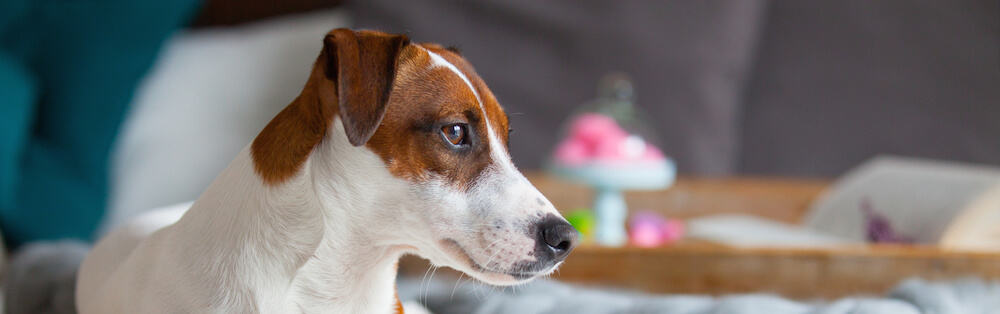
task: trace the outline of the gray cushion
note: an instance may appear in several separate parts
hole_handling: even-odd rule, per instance
[[[559,123],[579,104],[593,97],[595,82],[607,72],[625,71],[634,77],[639,105],[646,111],[666,153],[676,158],[682,172],[701,174],[745,173],[817,176],[834,176],[874,155],[884,153],[1000,164],[1000,2],[993,0],[935,1],[931,0],[845,1],[506,1],[375,0],[352,2],[358,26],[410,33],[414,39],[459,44],[513,117],[512,153],[520,166],[539,167],[555,143]]]
[[[727,173],[736,165],[735,155],[741,82],[747,70],[753,41],[763,8],[762,1],[552,1],[518,0],[454,1],[418,0],[407,1],[374,0],[351,2],[357,27],[408,33],[416,40],[458,45],[496,95],[511,117],[513,129],[511,148],[515,161],[520,167],[535,168],[542,164],[556,142],[560,124],[576,107],[594,97],[597,81],[608,72],[625,71],[634,79],[638,104],[646,113],[666,153],[677,159],[682,171],[704,173]]]
[[[956,1],[912,0],[873,1],[849,0],[845,1],[774,1],[770,7],[767,24],[762,36],[754,73],[748,86],[742,125],[742,171],[753,173],[834,176],[876,154],[882,153],[1000,164],[1000,2],[993,0]]]

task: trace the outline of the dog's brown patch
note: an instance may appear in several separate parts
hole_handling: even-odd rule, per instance
[[[427,49],[434,52],[453,63],[462,58],[452,52],[431,44],[406,47],[401,55],[404,56],[397,73],[396,83],[390,96],[387,112],[382,124],[366,145],[382,157],[394,175],[416,181],[422,181],[435,177],[443,177],[446,181],[459,188],[467,188],[491,163],[489,137],[486,127],[487,122],[496,130],[500,128],[504,132],[497,132],[505,146],[507,121],[491,93],[476,74],[463,60],[462,68],[455,64],[472,83],[480,82],[480,86],[476,89],[487,108],[492,108],[484,115],[475,94],[462,79],[448,68],[432,65]],[[470,126],[469,149],[455,150],[441,138],[440,127],[449,123],[466,123]]]
[[[486,127],[488,122],[504,148],[507,142],[508,120],[492,93],[470,65],[458,54],[434,44],[411,45],[404,36],[367,31],[356,32],[344,29],[330,31],[324,41],[324,47],[301,94],[272,120],[257,137],[250,148],[256,171],[267,184],[277,184],[295,175],[316,145],[322,141],[334,117],[340,116],[348,138],[354,146],[365,145],[381,157],[393,175],[415,181],[424,181],[438,176],[458,187],[468,187],[492,162],[490,140]],[[467,123],[470,127],[468,148],[458,149],[447,145],[441,136],[440,128],[450,123]],[[445,67],[433,66],[428,51],[432,51],[454,65],[472,84],[475,92],[457,75]],[[482,108],[475,94],[479,94]]]
[[[364,145],[380,124],[394,79],[398,53],[409,43],[405,36],[368,31],[354,31],[346,29],[336,29],[327,34],[324,40],[324,47],[314,65],[309,79],[299,96],[285,108],[266,126],[252,143],[251,153],[256,171],[267,184],[281,183],[296,174],[315,146],[321,142],[334,116],[339,115],[345,127],[345,131],[351,143],[356,146]]]
[[[395,313],[398,314],[404,314],[404,309],[398,296],[398,285],[394,283],[393,291],[394,289],[394,295]],[[394,266],[395,271],[398,272],[399,264],[398,260],[397,260]]]

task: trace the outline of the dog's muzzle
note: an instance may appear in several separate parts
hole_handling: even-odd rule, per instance
[[[578,231],[562,218],[550,213],[533,227],[536,239],[534,253],[536,260],[532,262],[526,262],[515,266],[511,275],[515,277],[524,278],[529,278],[541,272],[549,271],[554,266],[563,261],[576,246],[579,241]]]

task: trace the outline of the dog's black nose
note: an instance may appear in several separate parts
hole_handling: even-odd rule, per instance
[[[578,231],[563,219],[555,215],[550,214],[541,221],[538,225],[538,241],[541,247],[549,253],[555,261],[562,261],[578,243]]]

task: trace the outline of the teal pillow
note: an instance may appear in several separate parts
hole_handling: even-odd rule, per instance
[[[9,245],[15,245],[34,240],[68,238],[90,240],[104,212],[108,181],[108,156],[126,108],[139,81],[151,65],[164,39],[183,24],[197,6],[197,0],[147,1],[123,0],[4,0],[0,8],[0,44],[0,114],[0,131],[0,226]]]
[[[16,194],[16,188],[20,175],[20,163],[28,135],[28,128],[32,115],[36,99],[35,80],[22,64],[13,59],[10,55],[0,52],[0,208],[11,208]]]

